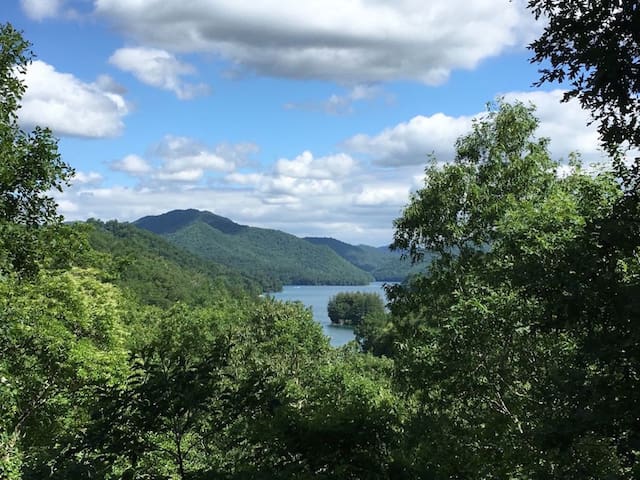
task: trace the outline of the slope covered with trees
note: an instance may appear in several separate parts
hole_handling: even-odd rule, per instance
[[[271,279],[270,287],[276,291],[283,284],[366,284],[374,279],[371,275],[348,262],[326,247],[314,245],[302,239],[280,231],[239,225],[228,219],[210,213],[193,210],[171,211],[159,216],[143,218],[134,223],[139,226],[164,235],[169,241],[199,256],[236,269],[251,276]]]
[[[317,245],[324,245],[330,248],[340,256],[357,267],[369,273],[374,277],[376,281],[399,282],[403,281],[410,275],[423,271],[431,258],[427,258],[420,264],[412,265],[409,259],[403,259],[400,253],[392,251],[385,247],[379,248],[366,245],[352,245],[332,238],[322,237],[304,237],[305,240]]]
[[[178,247],[159,236],[128,223],[120,223],[115,221],[103,222],[91,220],[89,224],[88,238],[90,246],[97,252],[105,253],[102,269],[112,273],[114,283],[124,290],[133,293],[140,303],[166,307],[178,301],[196,305],[204,304],[221,292],[238,294],[246,292],[260,293],[269,286],[266,279],[252,278],[228,267],[214,262],[205,260]]]

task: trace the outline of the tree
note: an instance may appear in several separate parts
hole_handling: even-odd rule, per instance
[[[631,478],[639,472],[635,446],[640,433],[631,420],[640,401],[635,382],[640,350],[640,333],[634,321],[640,314],[640,266],[637,243],[623,243],[610,218],[625,194],[624,187],[608,170],[587,176],[574,161],[570,175],[558,178],[544,139],[535,139],[536,120],[529,106],[502,104],[474,124],[472,132],[458,139],[455,163],[428,167],[424,188],[415,193],[396,224],[394,245],[418,260],[426,249],[440,254],[427,273],[390,290],[396,372],[401,387],[415,400],[416,410],[408,428],[406,448],[427,478]]]
[[[343,292],[337,294],[330,299],[327,308],[329,317],[332,323],[337,324],[350,325],[354,326],[360,324],[367,315],[375,315],[384,314],[384,304],[380,296],[376,293],[356,292]]]
[[[79,450],[92,466],[103,462],[105,471],[113,471],[115,465],[125,465],[120,475],[128,478],[149,475],[161,478],[176,476],[181,479],[202,475],[216,467],[219,460],[215,447],[216,436],[225,424],[222,405],[224,372],[227,366],[229,352],[233,345],[225,317],[231,314],[231,305],[218,305],[218,309],[188,308],[183,304],[177,303],[165,312],[152,307],[144,310],[139,321],[146,325],[138,334],[132,347],[128,380],[119,384],[109,385],[101,389],[91,409],[92,422],[82,439]]]
[[[389,314],[385,310],[378,311],[367,314],[363,317],[361,322],[354,327],[354,334],[356,341],[360,346],[363,352],[372,354],[378,356],[386,356],[391,357],[393,353],[393,324],[390,320]]]
[[[37,127],[31,132],[24,132],[18,124],[18,112],[25,87],[23,76],[33,57],[29,43],[9,24],[0,25],[0,271],[12,270],[22,275],[34,275],[42,262],[46,259],[53,265],[64,263],[69,252],[66,246],[70,239],[69,228],[62,227],[62,218],[56,211],[56,202],[48,193],[52,190],[61,190],[63,186],[68,184],[74,172],[72,168],[62,161],[57,149],[57,143],[49,129]],[[47,248],[55,243],[56,249]]]
[[[530,0],[528,6],[537,19],[546,18],[548,23],[540,37],[529,46],[535,52],[531,62],[544,63],[549,61],[550,66],[541,68],[538,86],[550,82],[570,82],[571,88],[565,93],[564,100],[577,98],[585,109],[590,110],[599,125],[598,129],[605,148],[613,157],[625,141],[631,146],[640,146],[640,6],[636,0],[611,0],[600,2],[581,0]]]
[[[64,463],[74,460],[74,454],[68,450],[75,442],[78,434],[86,425],[88,407],[93,401],[93,394],[98,386],[120,383],[126,375],[126,353],[122,318],[125,314],[125,301],[118,289],[99,280],[96,271],[75,269],[67,272],[53,274],[41,272],[36,279],[26,282],[10,278],[0,281],[0,317],[3,323],[0,331],[0,407],[0,474],[2,478],[11,477],[3,469],[5,465],[14,465],[16,478],[42,478],[52,470],[58,473]]]

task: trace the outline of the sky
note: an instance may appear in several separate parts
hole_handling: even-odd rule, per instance
[[[553,157],[565,162],[570,152],[579,151],[586,163],[604,161],[595,128],[576,102],[561,103],[562,86],[533,87],[540,66],[530,64],[527,46],[544,28],[526,9],[524,0],[216,0],[2,0],[0,22],[11,22],[32,44],[36,58],[23,78],[27,87],[18,118],[23,129],[48,125],[59,139],[59,152],[76,171],[72,186],[55,197],[66,220],[98,219],[127,221],[184,207],[208,210],[242,224],[282,230],[300,236],[328,236],[354,244],[385,245],[392,241],[394,219],[399,217],[412,192],[424,185],[424,170],[433,155],[439,163],[453,160],[455,139],[469,131],[472,119],[485,111],[487,103],[499,97],[536,104],[541,136],[550,137]]]

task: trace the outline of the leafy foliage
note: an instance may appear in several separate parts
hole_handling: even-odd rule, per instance
[[[384,304],[381,297],[377,293],[357,292],[343,292],[337,294],[330,299],[327,307],[328,315],[332,323],[336,324],[356,326],[362,323],[363,319],[369,315],[374,316],[384,314]]]
[[[126,356],[123,323],[125,301],[115,288],[98,280],[95,272],[88,270],[75,270],[65,273],[52,275],[41,273],[32,283],[18,282],[6,279],[0,283],[0,309],[3,325],[0,335],[0,397],[5,400],[0,409],[0,421],[3,456],[10,465],[12,458],[21,464],[22,478],[43,478],[47,463],[55,464],[66,457],[64,450],[85,425],[85,414],[96,386],[118,382],[126,373]]]
[[[640,57],[640,7],[636,0],[620,0],[601,2],[589,2],[581,0],[530,0],[528,6],[537,19],[544,18],[549,21],[541,36],[529,46],[535,52],[531,62],[551,64],[540,69],[541,76],[538,85],[550,82],[569,82],[572,88],[565,93],[565,101],[576,97],[585,109],[590,110],[598,123],[601,140],[608,152],[613,156],[625,141],[631,146],[640,146],[640,67],[638,61]]]
[[[415,398],[417,408],[406,439],[427,478],[633,478],[638,468],[635,447],[639,431],[629,420],[639,399],[634,384],[640,335],[632,320],[640,313],[637,297],[640,286],[639,242],[629,243],[622,226],[612,222],[625,188],[609,171],[587,176],[575,163],[569,176],[558,178],[543,140],[534,139],[536,122],[529,107],[501,104],[475,125],[472,132],[458,141],[455,164],[428,168],[425,187],[415,194],[396,225],[395,245],[419,259],[424,250],[437,250],[442,256],[431,265],[429,273],[391,291],[396,365],[401,387]]]
[[[56,212],[56,203],[50,195],[50,190],[60,190],[68,183],[74,172],[59,156],[56,142],[49,129],[37,127],[31,132],[25,132],[18,125],[17,113],[25,90],[23,76],[33,57],[29,43],[9,24],[0,25],[0,272],[12,271],[25,276],[35,275],[40,265],[46,261],[54,265],[65,264],[69,244],[74,246],[71,231],[61,225],[61,218]],[[48,249],[53,244],[57,247]]]
[[[620,167],[584,173],[575,157],[566,176],[559,176],[544,139],[535,138],[537,123],[530,106],[497,102],[457,143],[455,163],[428,166],[425,186],[414,194],[395,226],[394,247],[417,263],[435,254],[427,270],[390,289],[391,313],[386,313],[378,295],[342,294],[331,300],[335,318],[353,325],[362,352],[355,343],[333,350],[309,311],[297,302],[284,304],[246,295],[255,277],[309,282],[363,278],[325,245],[317,247],[279,232],[244,227],[206,212],[176,212],[140,222],[201,253],[193,255],[131,225],[113,222],[64,227],[47,190],[63,187],[71,172],[55,152],[55,142],[44,129],[28,135],[17,128],[16,109],[25,88],[17,75],[32,57],[22,36],[7,25],[0,29],[0,99],[2,103],[0,160],[0,477],[11,480],[49,478],[142,479],[450,479],[630,479],[640,477],[638,407],[640,403],[640,218],[636,171]],[[612,31],[626,15],[636,19],[637,7],[607,2],[597,14],[613,14]],[[365,266],[374,253],[319,239]],[[580,4],[576,15],[567,11],[567,22],[593,22],[593,5]],[[252,275],[240,275],[202,256],[231,258]],[[531,1],[552,17],[562,11],[560,3]],[[605,34],[600,25],[589,39]],[[601,102],[616,102],[595,91]]]

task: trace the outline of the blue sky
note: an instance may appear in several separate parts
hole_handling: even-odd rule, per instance
[[[551,151],[559,159],[578,149],[587,163],[602,160],[594,127],[587,126],[588,116],[576,103],[562,104],[560,86],[531,87],[538,74],[526,46],[542,28],[519,0],[441,0],[428,2],[412,0],[4,0],[3,15],[31,41],[37,57],[24,78],[28,88],[19,114],[22,126],[48,125],[60,139],[60,153],[77,171],[72,187],[57,197],[61,212],[69,219],[101,218],[125,221],[178,208],[203,208],[245,224],[280,229],[297,235],[329,236],[353,243],[381,245],[391,242],[393,219],[399,216],[411,193],[422,185],[427,156],[433,153],[439,161],[452,160],[454,140],[469,129],[471,119],[483,111],[486,103],[500,95],[537,104],[541,135],[552,138]]]

